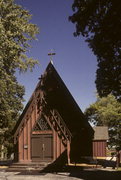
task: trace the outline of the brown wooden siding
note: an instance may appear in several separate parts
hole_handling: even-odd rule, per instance
[[[104,140],[96,140],[94,141],[93,142],[93,157],[106,157],[106,152],[107,142]]]
[[[34,126],[36,122],[36,120],[41,114],[41,112],[37,113],[36,107],[33,107],[35,108],[32,108],[31,114],[28,118],[28,116],[25,117],[25,120],[22,127],[19,131],[18,142],[19,145],[18,150],[19,151],[18,156],[18,161],[21,162],[25,162],[32,161],[32,151],[31,153],[32,144],[31,135],[38,135],[38,136],[42,134],[52,134],[53,136],[52,144],[53,148],[53,156],[52,160],[54,160],[58,158],[67,148],[67,146],[63,144],[62,139],[61,139],[56,131],[56,129],[52,129],[52,132],[51,130],[47,131],[32,131],[32,129]],[[36,104],[34,105],[36,106]],[[33,159],[34,161],[34,158]]]

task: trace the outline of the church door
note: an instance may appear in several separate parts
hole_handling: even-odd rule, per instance
[[[39,135],[33,135],[31,141],[31,149],[32,161],[48,161],[53,159],[53,139],[52,134],[41,134]]]

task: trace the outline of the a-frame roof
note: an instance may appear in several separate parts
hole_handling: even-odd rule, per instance
[[[50,62],[48,65],[37,86],[25,108],[18,121],[15,127],[14,132],[19,128],[19,124],[20,124],[30,105],[34,97],[34,94],[41,85],[40,86],[43,77],[44,81],[44,89],[49,98],[48,99],[49,105],[53,108],[57,109],[64,120],[67,126],[71,132],[76,133],[74,132],[79,132],[83,129],[88,129],[89,133],[93,134],[93,130],[89,123],[88,124],[87,120],[76,102],[71,94],[63,81],[56,70],[52,63]]]

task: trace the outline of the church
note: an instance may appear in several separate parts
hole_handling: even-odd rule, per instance
[[[51,61],[47,67],[45,71],[41,76],[37,85],[30,99],[24,109],[14,129],[15,160],[18,162],[53,162],[55,161],[65,154],[68,163],[73,162],[78,162],[85,156],[92,156],[93,152],[92,147],[92,140],[94,135],[94,131],[90,125],[79,107],[53,65]]]

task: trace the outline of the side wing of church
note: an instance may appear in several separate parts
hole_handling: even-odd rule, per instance
[[[46,69],[44,73],[41,77],[31,97],[19,119],[14,129],[15,158],[19,162],[51,161],[52,162],[56,160],[60,157],[65,153],[67,157],[68,162],[76,162],[80,161],[83,156],[92,156],[92,140],[94,131],[85,118],[82,112],[72,96],[59,75],[54,67],[51,62],[50,62]]]

